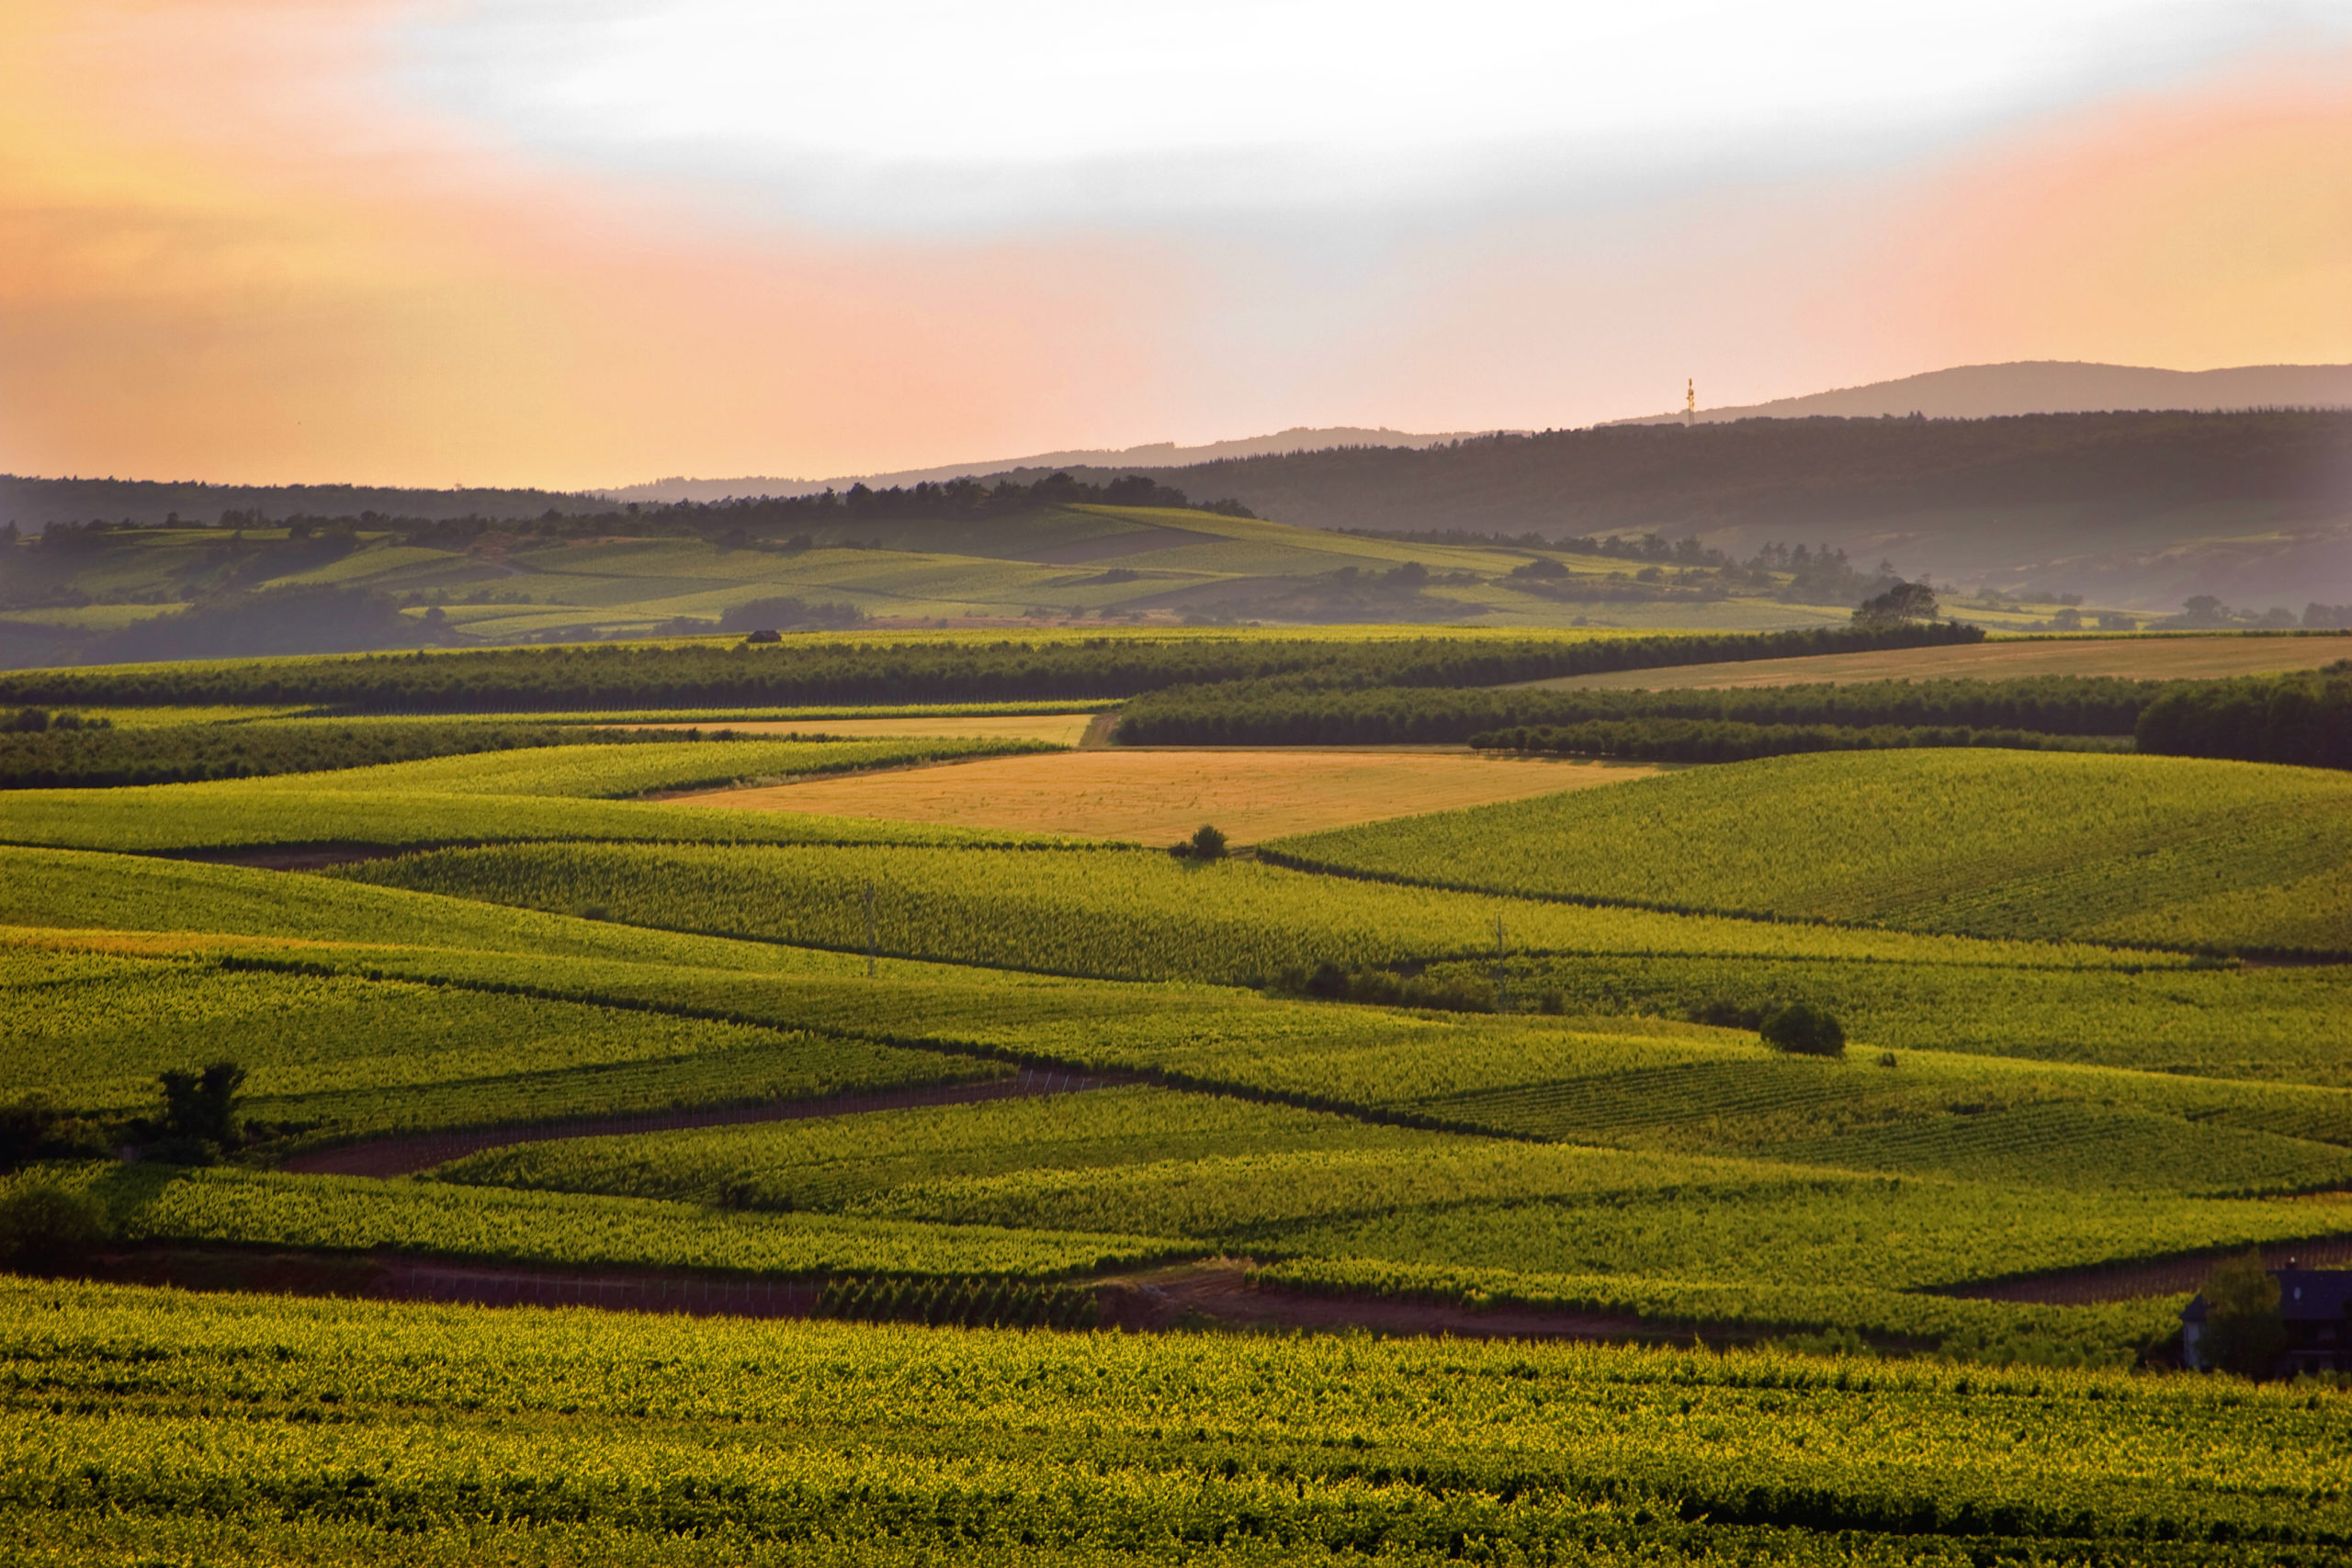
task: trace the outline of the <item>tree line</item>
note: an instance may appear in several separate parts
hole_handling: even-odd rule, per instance
[[[1974,680],[1894,681],[1719,690],[1615,691],[1611,690],[1374,688],[1340,690],[1293,678],[1173,689],[1136,699],[1124,708],[1114,739],[1138,745],[1237,744],[1250,745],[1458,744],[1500,730],[1636,722],[1867,729],[1880,728],[2015,730],[2052,736],[2130,736],[2147,707],[2182,682],[2070,676],[2043,676],[1996,682]]]
[[[787,642],[773,646],[605,644],[260,660],[236,663],[0,672],[0,704],[121,705],[304,705],[348,714],[1123,699],[1162,689],[1290,676],[1317,690],[1483,685],[1622,670],[1973,642],[1984,636],[1979,627],[1939,626],[1824,627],[1776,633],[1703,633],[1583,639],[1429,637],[1381,640],[1224,637],[1157,640],[1120,637],[986,643]]]
[[[1699,762],[1727,762],[1807,752],[1915,748],[1985,747],[2029,750],[2073,749],[2080,743],[2057,735],[2025,730],[1956,727],[1770,725],[1719,721],[1646,717],[1554,726],[1519,727],[1478,733],[1468,739],[1474,749]]]
[[[40,788],[106,788],[342,770],[445,756],[582,743],[627,743],[700,739],[693,733],[550,725],[368,723],[344,725],[258,721],[233,725],[194,724],[140,728],[79,727],[0,729],[0,790]]]
[[[2352,769],[2352,660],[2345,660],[2315,671],[2177,683],[2143,712],[2134,732],[2138,750],[2157,754],[2206,757]]]
[[[1633,425],[1477,437],[1420,448],[1356,446],[1223,459],[1211,464],[1138,470],[1154,480],[1238,496],[1262,513],[1304,525],[1387,531],[1423,530],[1437,517],[1467,530],[1507,536],[1534,531],[1546,537],[1612,528],[1824,527],[1919,510],[2084,503],[2104,508],[2249,501],[2333,505],[2352,448],[2352,412],[2268,411],[2224,413],[2152,412],[2023,415],[1977,420],[1757,419],[1699,426]]]

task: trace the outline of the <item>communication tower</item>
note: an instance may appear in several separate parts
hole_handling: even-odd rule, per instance
[[[1684,422],[1687,427],[1695,423],[1695,378],[1686,379],[1686,406]]]

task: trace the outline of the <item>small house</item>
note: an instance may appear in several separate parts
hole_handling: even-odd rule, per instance
[[[2276,1371],[2281,1377],[2326,1371],[2352,1372],[2352,1269],[2313,1269],[2301,1268],[2291,1258],[2283,1268],[2269,1271],[2279,1285],[2279,1310],[2284,1330],[2284,1348]],[[2193,1370],[2206,1370],[2210,1364],[2199,1351],[2208,1308],[2200,1293],[2182,1312],[2182,1364]]]

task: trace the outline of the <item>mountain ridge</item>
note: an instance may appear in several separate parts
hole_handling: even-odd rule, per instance
[[[1979,419],[2029,414],[2131,412],[2222,412],[2277,408],[2352,408],[2352,365],[2267,365],[2183,371],[2090,362],[2041,360],[1954,367],[1898,378],[1748,404],[1696,410],[1692,423],[1716,423],[1753,418],[1906,417]],[[1604,423],[1609,426],[1683,423],[1682,410]]]

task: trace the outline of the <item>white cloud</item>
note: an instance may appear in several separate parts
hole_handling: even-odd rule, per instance
[[[696,183],[786,220],[901,231],[1023,222],[1146,222],[1217,214],[1395,206],[1494,196],[1514,186],[1605,186],[1637,171],[1647,179],[1869,162],[2103,93],[2155,84],[2299,36],[2352,34],[2352,9],[2338,4],[2152,3],[2148,0],[1650,1],[1635,6],[1460,0],[1440,6],[1367,0],[1191,0],[1180,6],[1052,0],[977,5],[959,0],[474,0],[407,24],[395,39],[404,89],[528,151],[622,174]]]

